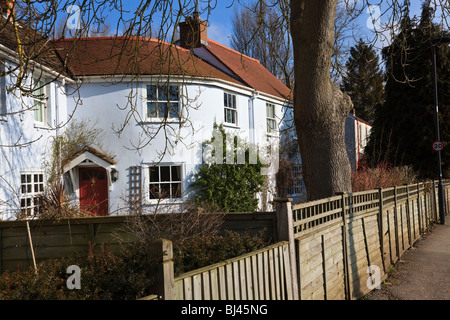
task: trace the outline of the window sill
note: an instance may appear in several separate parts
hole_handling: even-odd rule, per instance
[[[171,118],[167,119],[163,118],[148,118],[143,121],[142,121],[139,123],[143,125],[148,124],[163,124],[170,123],[168,124],[177,123],[184,123],[187,121],[184,119],[175,119]]]
[[[184,202],[185,201],[181,198],[177,198],[175,199],[163,199],[159,200],[155,199],[151,199],[144,201],[143,205],[146,206],[150,206],[161,205],[165,206],[170,205],[174,205],[183,204]]]
[[[52,128],[47,125],[43,123],[38,122],[34,122],[34,128],[39,129],[48,130],[52,130]]]
[[[265,134],[268,136],[266,137],[276,138],[280,138],[280,136],[278,132],[276,133],[269,133]]]
[[[222,125],[225,127],[236,129],[240,129],[240,126],[239,126],[235,124],[223,122]]]

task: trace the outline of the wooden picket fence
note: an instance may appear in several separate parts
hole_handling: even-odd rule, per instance
[[[174,280],[175,300],[292,300],[293,296],[290,271],[290,266],[288,248],[288,242],[279,242],[279,243],[251,253],[203,268],[182,274]]]
[[[188,300],[256,299],[329,300],[359,299],[376,287],[386,278],[389,267],[400,259],[403,253],[410,248],[435,222],[439,222],[437,211],[437,183],[433,181],[381,189],[351,193],[344,193],[328,198],[292,206],[290,199],[277,199],[277,243],[268,247],[237,258],[189,272],[174,278],[170,251],[167,245],[159,250],[161,257],[160,279],[157,294],[160,298]],[[449,208],[450,192],[450,184],[445,182],[444,187],[445,208]]]

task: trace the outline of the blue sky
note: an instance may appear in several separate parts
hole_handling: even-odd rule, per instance
[[[232,20],[235,8],[240,8],[241,4],[246,2],[249,0],[199,0],[199,5],[202,19],[208,19],[209,24],[208,29],[208,37],[231,48]],[[373,36],[367,25],[368,20],[370,20],[370,16],[369,12],[364,12],[359,18],[356,38],[366,35],[370,38]],[[416,15],[420,15],[420,9],[422,0],[411,0],[411,16]],[[126,0],[127,7],[131,12],[142,1],[140,0]],[[109,12],[109,19],[113,26],[115,26],[117,21],[114,12]],[[205,7],[209,4],[216,7],[210,12],[210,15],[204,12]],[[193,6],[195,0],[187,0],[185,1]],[[387,18],[388,17],[382,16],[381,23],[386,22]],[[373,0],[369,2],[376,4],[382,0]],[[362,3],[366,0],[353,0]],[[385,8],[381,8],[381,12],[383,12]],[[353,43],[349,43],[350,47]],[[386,0],[383,1],[385,4]]]
[[[241,7],[237,0],[217,0],[216,8],[212,11],[208,19],[209,23],[208,32],[208,37],[227,46],[231,46],[230,41],[232,30],[232,20],[235,8]],[[367,22],[370,17],[370,13],[366,12],[358,19],[359,31],[373,38],[373,34],[367,26]],[[422,0],[411,0],[411,17],[415,15],[420,16]],[[388,17],[382,16],[380,22],[385,23]],[[380,2],[380,0],[369,1],[375,4]],[[200,1],[200,10],[202,6],[202,1]],[[381,8],[381,12],[383,12],[385,8]],[[364,0],[356,0],[355,1],[361,2]],[[201,18],[206,18],[204,14]]]

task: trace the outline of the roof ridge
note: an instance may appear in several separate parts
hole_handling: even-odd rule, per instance
[[[176,44],[172,44],[166,41],[165,41],[150,37],[136,36],[107,36],[103,37],[90,37],[72,38],[68,38],[54,39],[50,41],[59,42],[59,41],[63,42],[84,41],[88,41],[109,40],[132,40],[137,39],[144,40],[148,40],[152,42],[157,42],[169,45],[177,46],[178,47]]]
[[[251,60],[253,60],[259,63],[260,63],[260,60],[257,59],[244,54],[236,50],[226,46],[218,42],[208,38],[206,41],[209,43],[210,42],[211,42],[230,51],[237,54],[241,56],[243,56]]]

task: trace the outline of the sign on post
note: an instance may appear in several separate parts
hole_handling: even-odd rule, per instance
[[[444,145],[441,141],[434,141],[432,145],[433,150],[437,152],[441,151],[443,149]]]

